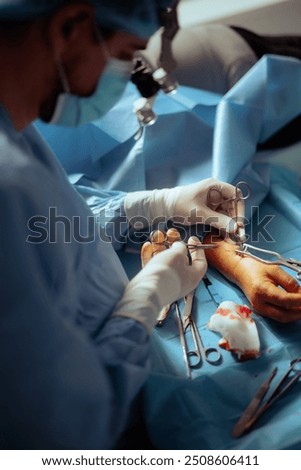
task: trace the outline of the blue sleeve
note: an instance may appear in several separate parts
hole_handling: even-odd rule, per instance
[[[116,251],[120,250],[126,243],[128,250],[139,253],[141,248],[141,243],[147,240],[150,234],[151,228],[135,229],[130,225],[125,212],[124,206],[124,202],[127,192],[108,190],[108,191],[91,186],[91,182],[87,178],[83,177],[78,183],[74,184],[74,187],[84,199],[94,215],[98,224],[102,227],[106,235]]]
[[[108,238],[111,242],[116,250],[120,249],[127,240],[127,236],[129,231],[129,223],[128,223],[124,208],[124,200],[127,193],[120,191],[109,191],[91,187],[84,177],[74,186],[74,187],[84,199],[95,216],[98,224],[103,228]]]
[[[114,446],[127,421],[129,408],[134,398],[147,378],[149,358],[149,338],[145,329],[135,321],[121,318],[109,318],[100,329],[88,334],[86,329],[75,321],[57,299],[54,287],[47,278],[47,265],[50,261],[41,250],[39,245],[26,242],[26,228],[29,201],[26,193],[18,195],[11,191],[1,194],[0,267],[1,274],[0,293],[1,306],[0,327],[0,365],[2,376],[0,395],[1,411],[0,436],[6,447],[17,449],[108,449]]]

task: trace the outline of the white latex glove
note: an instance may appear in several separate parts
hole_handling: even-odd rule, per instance
[[[231,234],[238,232],[238,224],[231,218],[236,216],[234,210],[230,210],[230,214],[226,215],[226,209],[223,203],[219,205],[213,204],[209,208],[207,204],[207,196],[210,188],[215,188],[221,191],[224,199],[233,198],[235,195],[235,187],[227,183],[224,183],[212,178],[208,178],[199,182],[184,186],[167,189],[129,193],[125,199],[125,211],[130,224],[136,228],[142,228],[150,225],[155,225],[160,222],[170,220],[186,225],[194,225],[197,223],[207,224]],[[241,200],[238,206],[238,219],[244,221],[244,204]],[[241,222],[239,225],[244,226]]]
[[[187,254],[187,246],[182,242],[175,242],[170,249],[164,251],[154,256],[142,270],[131,280],[126,288],[123,296],[117,305],[112,316],[123,316],[132,318],[143,323],[150,332],[157,321],[157,317],[160,310],[165,306],[186,295],[195,288],[203,277],[207,269],[207,263],[203,249],[190,249],[192,263],[190,266]],[[201,244],[196,237],[190,237],[188,244],[198,245]]]

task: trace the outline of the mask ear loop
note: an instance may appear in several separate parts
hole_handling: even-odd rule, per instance
[[[61,58],[59,57],[58,56],[55,60],[56,65],[59,75],[60,80],[63,88],[64,93],[70,94],[71,92],[70,87],[65,70],[62,64]]]

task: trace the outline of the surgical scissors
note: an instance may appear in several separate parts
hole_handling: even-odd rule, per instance
[[[242,245],[242,249],[236,250],[235,251],[243,256],[248,256],[261,262],[265,264],[272,265],[279,265],[284,266],[296,272],[297,272],[296,277],[300,282],[301,278],[301,261],[298,261],[292,258],[287,259],[282,256],[278,252],[256,247],[245,243]],[[247,250],[252,250],[268,254],[277,258],[274,260],[269,260],[263,259]]]
[[[193,302],[195,294],[195,289],[187,295],[183,315],[183,328],[185,333],[189,325],[190,326],[194,347],[195,348],[191,350],[187,350],[187,361],[191,369],[197,368],[201,366],[202,362],[202,353],[205,360],[210,364],[214,365],[218,365],[221,361],[222,356],[220,352],[217,348],[211,347],[205,348],[200,334],[193,318],[192,315]],[[196,361],[192,362],[191,358],[196,356]]]
[[[269,408],[288,390],[298,381],[301,376],[301,368],[297,369],[296,367],[301,361],[301,357],[291,360],[289,367],[276,386],[269,398],[261,405],[261,404],[269,389],[272,381],[277,374],[278,368],[276,367],[265,382],[261,386],[251,401],[234,427],[232,434],[236,438],[249,431],[253,425],[265,411]],[[295,375],[291,378],[289,378],[291,372],[295,372]]]
[[[243,181],[239,181],[235,186],[235,191],[233,197],[225,197],[221,189],[217,186],[213,186],[209,188],[207,195],[207,206],[215,210],[219,207],[227,213],[227,215],[236,221],[239,221],[240,214],[239,211],[239,205],[243,206],[245,200],[249,198],[251,194],[251,190],[247,182]],[[244,227],[238,227],[237,234],[233,236],[240,244],[242,239],[245,239]]]

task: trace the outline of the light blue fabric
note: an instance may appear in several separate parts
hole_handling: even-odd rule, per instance
[[[258,206],[266,194],[269,184],[269,166],[265,163],[261,163],[259,158],[254,162],[252,158],[256,151],[257,144],[262,143],[300,113],[301,105],[301,68],[299,59],[271,55],[263,57],[222,99],[217,109],[213,148],[213,177],[229,182],[247,181],[252,189],[253,197],[249,202],[254,206]]]
[[[96,16],[99,24],[114,31],[119,30],[124,31],[142,37],[148,38],[159,28],[160,24],[158,13],[159,9],[173,6],[174,0],[128,0],[125,2],[121,0],[91,0],[91,3],[95,5],[96,9]],[[20,20],[33,19],[40,15],[48,14],[65,4],[67,0],[0,0],[0,19],[7,20]]]
[[[128,419],[130,405],[146,379],[149,362],[149,339],[144,327],[130,319],[111,317],[115,305],[122,295],[127,282],[127,277],[117,256],[104,234],[94,222],[94,217],[83,200],[69,183],[64,172],[33,126],[29,126],[22,134],[14,130],[2,107],[0,113],[0,248],[0,302],[1,306],[0,327],[0,366],[2,377],[0,392],[1,419],[0,426],[0,444],[2,448],[21,449],[63,449],[111,448],[116,442]]]
[[[102,190],[127,191],[165,187],[188,183],[193,179],[202,178],[211,174],[212,168],[212,138],[216,106],[220,99],[219,95],[180,86],[178,94],[172,95],[159,94],[154,108],[159,117],[155,125],[145,129],[140,138],[135,138],[140,135],[138,121],[133,111],[133,103],[139,96],[134,86],[129,84],[124,96],[118,105],[114,107],[108,115],[99,120],[75,130],[46,125],[38,121],[37,126],[65,168],[73,183],[80,182],[80,178],[84,176],[90,179],[96,193],[98,187],[100,195]],[[170,139],[171,128],[174,139]]]
[[[94,120],[103,116],[118,102],[123,94],[131,75],[131,71],[133,66],[132,61],[121,60],[113,57],[109,57],[96,85],[96,87],[92,95],[85,97],[80,96],[67,92],[61,93],[58,97],[55,108],[50,122],[59,125],[70,127],[77,127],[89,123]]]

